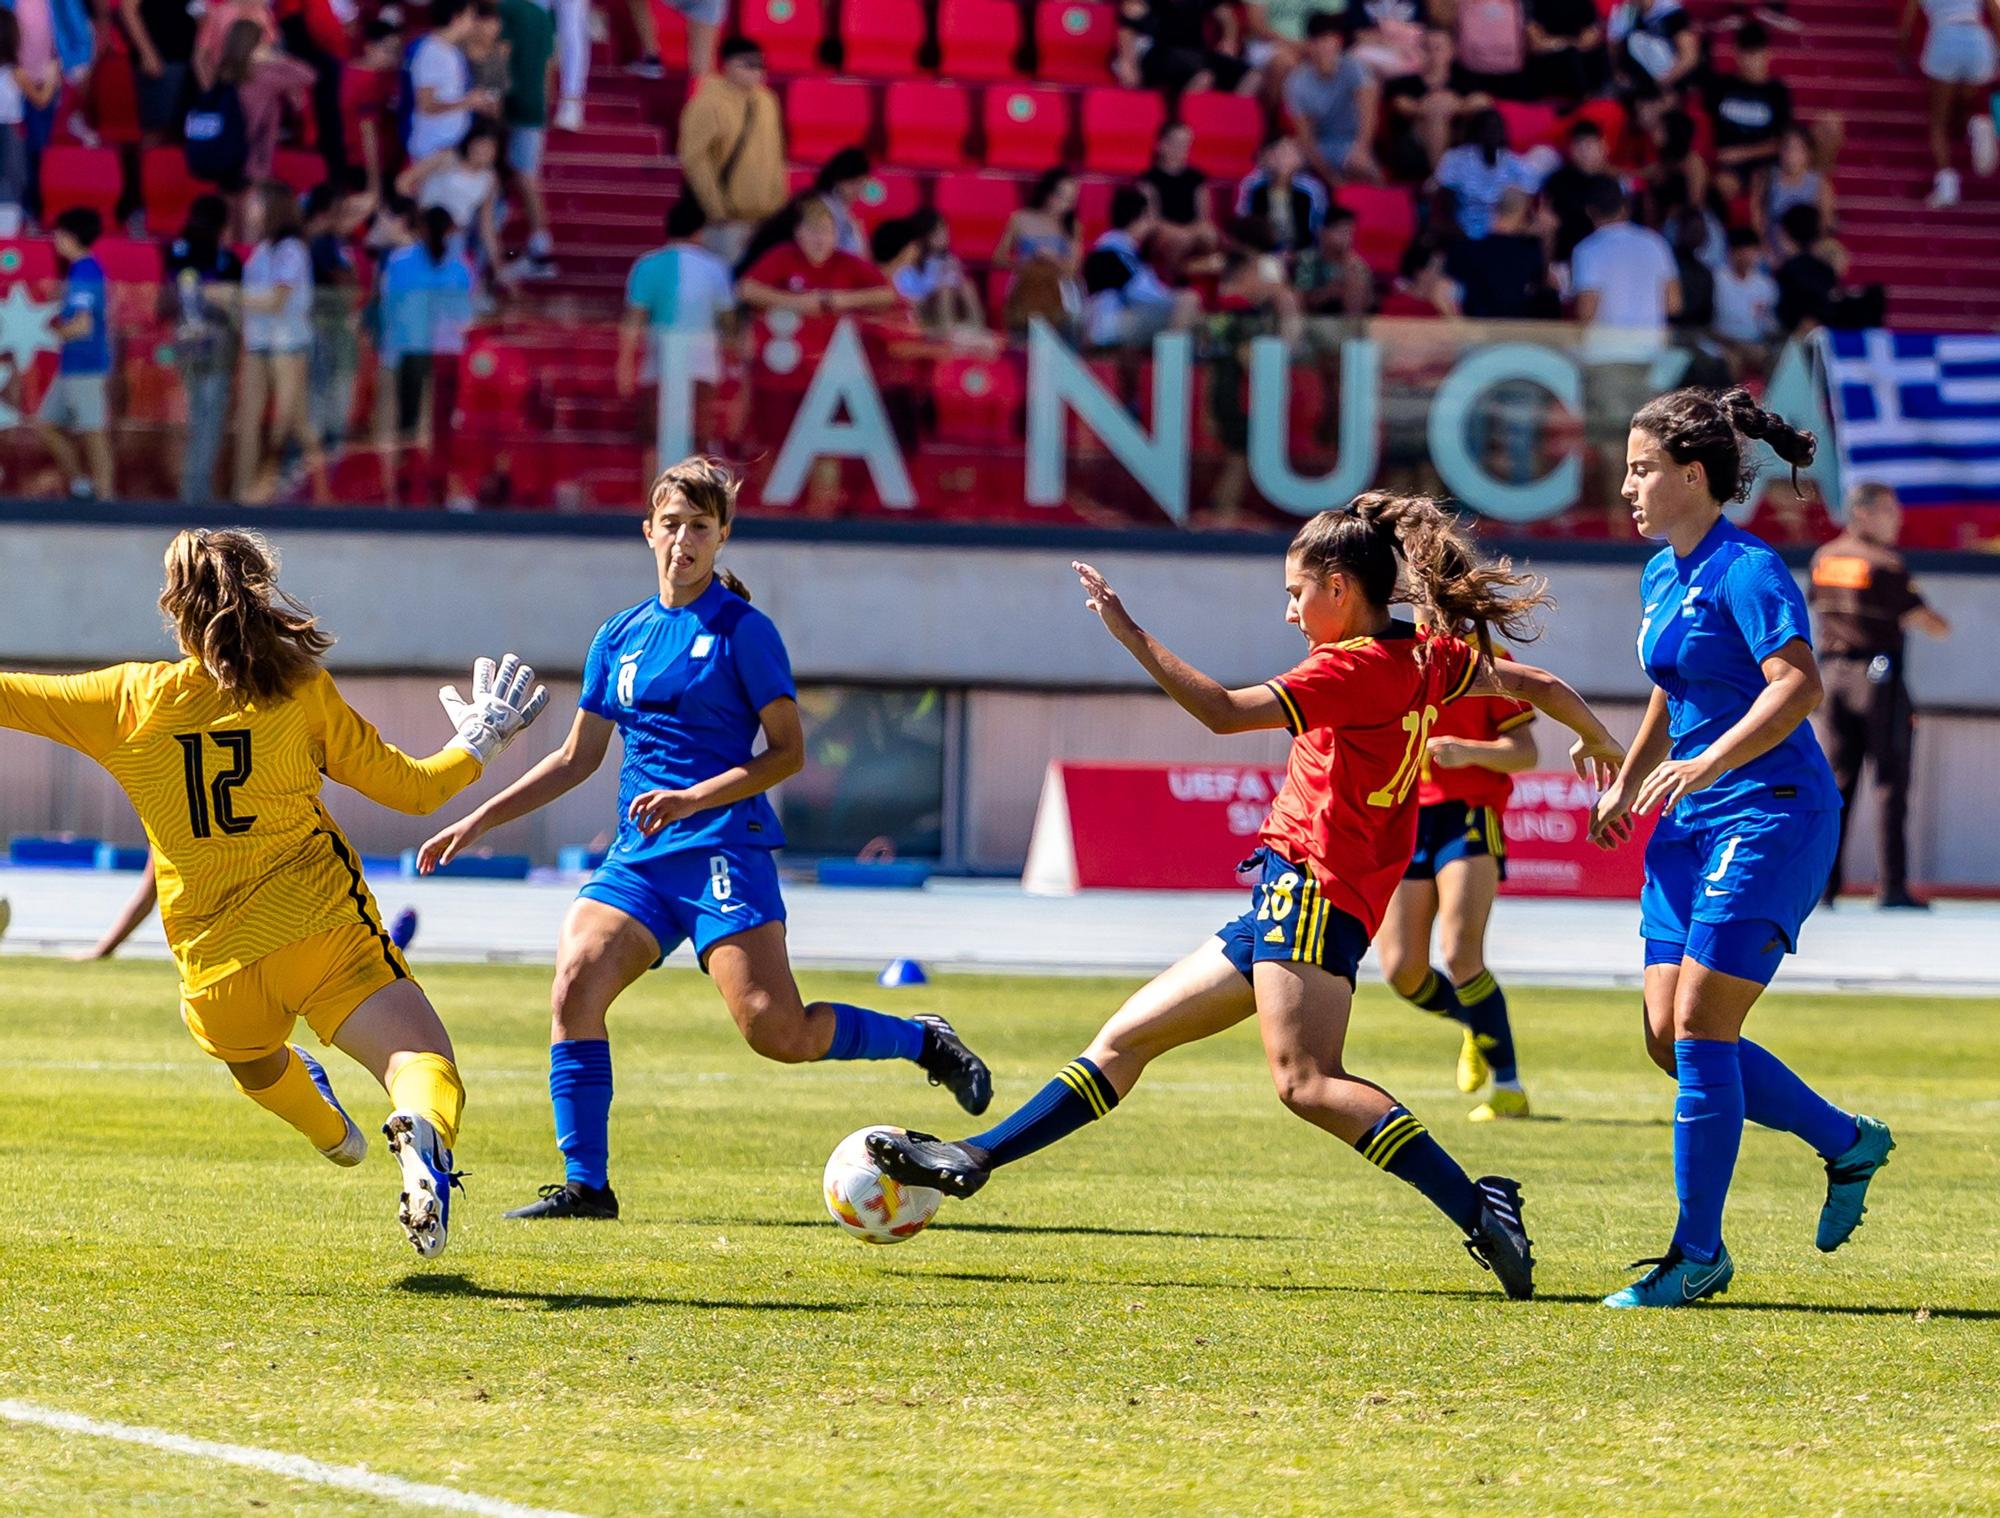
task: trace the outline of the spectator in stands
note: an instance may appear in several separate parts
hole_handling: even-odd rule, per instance
[[[26,157],[26,189],[23,203],[31,212],[40,213],[40,162],[55,127],[55,118],[63,86],[63,69],[55,44],[51,0],[14,0],[12,9],[18,40],[18,60],[13,73],[23,95],[22,131]]]
[[[189,93],[191,65],[199,21],[188,0],[120,0],[118,15],[132,51],[142,148],[149,148],[178,137]]]
[[[1676,106],[1655,115],[1649,134],[1654,144],[1653,160],[1640,175],[1644,208],[1642,219],[1651,226],[1664,227],[1668,219],[1684,207],[1706,207],[1710,197],[1709,168],[1695,147],[1696,129],[1692,117]]]
[[[53,242],[64,271],[60,302],[50,328],[61,344],[58,370],[36,413],[35,426],[73,497],[84,500],[109,498],[113,488],[112,460],[107,434],[108,386],[112,355],[105,273],[91,251],[102,233],[102,220],[95,208],[71,207],[55,218]]]
[[[721,379],[717,327],[731,318],[737,302],[729,267],[699,241],[706,221],[699,200],[684,194],[666,214],[666,245],[638,258],[628,276],[615,375],[619,395],[629,397],[657,381],[659,348],[668,334],[687,344],[693,378],[711,384]]]
[[[1602,18],[1594,0],[1530,0],[1527,23],[1528,75],[1533,97],[1552,100],[1569,109],[1600,92],[1606,83],[1607,71]]]
[[[1786,83],[1772,76],[1768,30],[1760,23],[1752,19],[1736,30],[1734,72],[1716,72],[1709,78],[1705,92],[1707,109],[1713,125],[1714,159],[1721,194],[1733,200],[1762,172],[1776,165],[1781,137],[1794,123],[1792,95]]]
[[[221,0],[203,10],[194,45],[192,63],[197,85],[204,89],[213,83],[220,68],[229,32],[239,22],[250,22],[258,28],[262,45],[272,49],[280,48],[281,39],[277,20],[270,0]]]
[[[492,113],[498,106],[493,97],[473,90],[471,67],[464,48],[478,21],[472,0],[431,0],[431,31],[419,42],[410,57],[411,119],[405,146],[409,160],[417,162],[458,146],[471,126],[474,112]]]
[[[1847,287],[1848,254],[1838,241],[1827,235],[1815,206],[1795,205],[1782,216],[1780,225],[1788,255],[1773,274],[1779,291],[1777,312],[1780,328],[1789,333],[1803,332],[1820,325],[1845,329],[1881,327],[1885,322],[1885,300],[1882,286]]]
[[[235,334],[229,312],[242,277],[242,262],[226,243],[231,208],[219,195],[203,194],[192,202],[182,232],[165,249],[160,315],[173,321],[173,356],[186,407],[180,466],[180,500],[189,505],[209,505],[215,500],[215,477],[228,418],[230,381],[235,369]],[[225,300],[209,300],[210,287],[224,287]]]
[[[289,448],[296,447],[320,497],[325,494],[324,461],[310,424],[307,393],[312,336],[313,274],[298,203],[289,187],[273,180],[257,185],[248,200],[249,231],[256,244],[245,266],[239,297],[243,343],[236,414],[234,495],[245,503],[261,503],[292,483],[277,476]]]
[[[1678,332],[1693,336],[1705,333],[1712,327],[1715,313],[1715,276],[1703,256],[1709,237],[1709,226],[1705,213],[1694,206],[1684,205],[1675,210],[1663,223],[1663,231],[1673,251],[1681,295],[1679,308],[1671,319],[1671,326]]]
[[[529,229],[524,256],[511,267],[518,277],[540,280],[555,277],[554,249],[541,182],[541,170],[548,125],[548,79],[555,34],[551,13],[535,0],[498,0],[499,22],[507,50],[508,78],[500,116],[507,133],[505,155],[508,183],[521,204]]]
[[[1298,259],[1293,277],[1302,296],[1306,312],[1311,315],[1356,318],[1366,316],[1373,310],[1375,299],[1374,273],[1355,250],[1356,217],[1352,211],[1336,203],[1327,208],[1316,247]]]
[[[1391,79],[1422,70],[1428,52],[1437,45],[1450,63],[1453,0],[1329,0],[1322,0],[1319,11],[1334,14],[1348,40],[1348,51],[1378,79]]]
[[[866,190],[872,171],[870,160],[865,150],[857,145],[837,150],[816,174],[809,193],[826,205],[836,227],[836,244],[840,251],[859,257],[869,256],[869,236],[855,216],[853,208]]]
[[[1455,0],[1453,87],[1462,94],[1483,94],[1513,101],[1532,97],[1534,83],[1528,71],[1527,20],[1521,0]]]
[[[1491,105],[1491,98],[1483,94],[1461,95],[1453,85],[1453,50],[1450,34],[1437,30],[1422,31],[1422,62],[1419,71],[1387,79],[1382,86],[1382,100],[1387,122],[1387,169],[1390,177],[1400,181],[1419,183],[1429,180],[1438,162],[1452,146],[1462,119]]]
[[[1551,318],[1560,314],[1549,280],[1545,245],[1530,229],[1531,194],[1516,185],[1505,189],[1489,215],[1485,235],[1476,241],[1461,239],[1447,248],[1446,272],[1460,288],[1460,310],[1465,317],[1480,319],[1516,319]]]
[[[461,232],[444,206],[435,204],[418,214],[420,241],[393,252],[383,267],[381,296],[386,350],[396,355],[396,438],[399,449],[416,443],[428,412],[431,474],[425,498],[445,505],[455,500],[449,481],[452,419],[456,404],[466,329],[472,317],[472,273],[453,247]],[[393,478],[401,472],[393,455],[389,464]]]
[[[1591,184],[1611,170],[1602,128],[1595,122],[1584,118],[1570,130],[1565,162],[1546,177],[1540,189],[1551,239],[1551,258],[1554,263],[1568,265],[1575,247],[1595,229],[1587,211]]]
[[[1284,101],[1297,125],[1297,136],[1307,164],[1330,186],[1349,180],[1378,181],[1382,176],[1372,152],[1380,101],[1380,87],[1366,66],[1347,53],[1342,19],[1328,12],[1317,12],[1308,20],[1305,62],[1286,77]]]
[[[1294,136],[1280,134],[1268,138],[1260,151],[1258,165],[1239,185],[1234,202],[1237,237],[1253,248],[1276,255],[1289,265],[1295,255],[1315,246],[1329,201],[1326,187],[1304,169],[1302,153]]]
[[[226,30],[215,73],[216,86],[235,88],[243,117],[245,148],[241,175],[252,182],[271,176],[287,106],[296,112],[304,108],[314,81],[312,70],[270,43],[257,22],[246,19],[232,22]]]
[[[1434,184],[1443,197],[1446,217],[1466,240],[1477,241],[1487,236],[1496,210],[1508,190],[1518,190],[1530,195],[1539,189],[1543,174],[1509,146],[1507,126],[1499,111],[1489,108],[1478,113],[1471,122],[1470,141],[1447,152],[1438,164]]]
[[[728,0],[663,0],[666,4],[684,17],[689,77],[698,79],[712,70],[715,64],[717,35],[728,19]],[[644,56],[630,70],[641,77],[665,77],[649,5],[643,0],[631,0],[631,10],[645,50]],[[642,9],[646,13],[643,25],[638,18]]]
[[[11,11],[0,9],[0,237],[13,238],[21,232],[29,183],[28,149],[25,129],[26,99],[21,80],[19,23]]]
[[[412,199],[420,212],[436,206],[447,210],[455,230],[453,251],[468,258],[474,272],[491,276],[500,270],[497,221],[499,191],[498,164],[503,131],[496,123],[483,118],[475,121],[455,147],[444,149],[411,163],[397,179],[396,191]]]
[[[1083,308],[1078,278],[1080,259],[1077,237],[1078,182],[1068,169],[1059,167],[1046,170],[1030,187],[1024,205],[1010,215],[994,253],[994,265],[1014,271],[1004,298],[1003,324],[1008,333],[1022,334],[1034,318],[1046,321],[1059,330],[1066,330]]]
[[[2000,67],[2000,47],[1996,47],[1995,33],[2000,27],[1993,0],[1907,0],[1899,34],[1906,50],[1912,40],[1916,18],[1920,8],[1928,21],[1928,33],[1919,64],[1929,83],[1929,135],[1936,171],[1928,203],[1933,209],[1956,206],[1962,193],[1959,176],[1953,165],[1952,139],[1962,121],[1968,134],[1974,171],[1982,176],[1991,176],[2000,165],[2000,141],[1996,141],[1995,123],[1988,111],[1990,88]]]
[[[351,0],[283,0],[279,34],[285,51],[313,72],[312,101],[315,145],[322,156],[328,180],[345,182],[349,165],[345,80],[352,44],[349,29],[357,11]]]
[[[974,340],[984,342],[990,337],[979,296],[959,259],[951,251],[948,225],[934,209],[924,208],[910,214],[878,225],[870,242],[873,258],[897,293],[907,302],[920,327],[929,335],[955,342]]]
[[[1096,347],[1148,346],[1159,332],[1189,329],[1200,319],[1200,300],[1193,292],[1170,290],[1144,260],[1140,250],[1153,232],[1157,214],[1147,189],[1137,184],[1125,184],[1114,193],[1110,210],[1110,228],[1096,240],[1083,263],[1082,281],[1085,294],[1084,333],[1087,342]]]
[[[472,97],[478,101],[474,114],[483,119],[499,120],[504,99],[510,85],[510,67],[497,3],[480,3],[476,0],[473,9],[474,21],[462,47],[470,70]]]
[[[767,251],[739,278],[737,292],[740,303],[759,313],[790,312],[806,320],[809,337],[822,344],[839,317],[889,311],[901,300],[870,261],[839,251],[833,214],[816,198],[800,206],[793,242]]]
[[[1243,59],[1240,19],[1230,0],[1120,0],[1118,39],[1112,62],[1113,74],[1128,88],[1145,87],[1172,95],[1209,89],[1246,94],[1255,93],[1262,79]]]
[[[1575,317],[1598,337],[1596,352],[1649,356],[1657,349],[1681,303],[1678,269],[1670,246],[1660,234],[1629,221],[1627,197],[1615,179],[1601,175],[1589,189],[1587,205],[1595,230],[1577,245],[1571,261]],[[1609,410],[1622,418],[1637,407],[1613,407]]]
[[[1297,64],[1302,53],[1307,19],[1319,7],[1318,0],[1244,0],[1237,6],[1243,25],[1243,60],[1262,75],[1265,93],[1281,90],[1284,77]]]
[[[677,147],[686,183],[701,204],[708,222],[704,237],[710,249],[732,265],[740,256],[755,226],[785,205],[788,189],[782,116],[778,99],[765,83],[762,51],[745,38],[733,38],[722,45],[720,70],[701,79],[681,115]]]
[[[1777,309],[1780,292],[1763,259],[1764,244],[1753,229],[1741,226],[1730,229],[1726,263],[1714,275],[1714,315],[1712,331],[1722,344],[1735,379],[1768,373],[1771,349],[1778,336]]]
[[[556,30],[560,100],[553,121],[554,130],[570,134],[584,129],[583,107],[590,65],[590,0],[550,0]],[[640,51],[626,66],[627,72],[644,79],[659,79],[665,76],[651,0],[628,0],[628,20]],[[713,63],[713,29],[697,39],[694,25],[689,26],[690,76],[698,78],[707,72]],[[693,5],[705,11],[722,11],[724,0],[692,0]],[[687,9],[676,0],[675,9]]]
[[[314,291],[312,314],[313,338],[308,386],[310,426],[323,452],[334,454],[344,447],[351,423],[359,362],[358,273],[352,251],[352,239],[374,210],[374,197],[352,182],[328,180],[310,190],[304,204],[304,230],[312,271]]]
[[[1445,271],[1446,251],[1437,238],[1420,233],[1406,249],[1399,263],[1397,275],[1381,302],[1380,316],[1392,318],[1456,318],[1460,313],[1457,287]]]
[[[1184,123],[1170,122],[1160,128],[1151,163],[1140,179],[1152,192],[1159,218],[1151,254],[1176,282],[1195,275],[1212,274],[1219,268],[1222,237],[1211,213],[1207,176],[1190,162],[1194,133]]]
[[[1609,17],[1609,37],[1619,90],[1633,105],[1642,126],[1650,126],[1654,115],[1685,85],[1691,83],[1702,62],[1700,37],[1681,0],[1618,0]]]
[[[1794,125],[1783,134],[1776,164],[1764,172],[1754,184],[1751,204],[1753,225],[1764,237],[1768,251],[1774,256],[1781,256],[1781,227],[1785,214],[1795,206],[1810,205],[1818,212],[1822,229],[1833,227],[1836,207],[1832,177],[1814,168],[1812,144],[1805,131]]]

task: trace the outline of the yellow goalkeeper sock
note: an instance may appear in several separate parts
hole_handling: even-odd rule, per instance
[[[346,1117],[324,1097],[315,1084],[297,1050],[288,1045],[286,1049],[287,1059],[283,1072],[275,1082],[261,1089],[251,1090],[237,1081],[238,1088],[253,1101],[284,1120],[304,1135],[319,1150],[333,1149],[346,1138],[348,1125]]]
[[[415,1113],[429,1121],[447,1148],[455,1147],[464,1101],[464,1089],[457,1069],[451,1059],[437,1054],[425,1053],[411,1056],[402,1063],[389,1082],[389,1094],[397,1110]]]

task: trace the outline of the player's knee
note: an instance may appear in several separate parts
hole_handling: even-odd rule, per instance
[[[559,967],[551,989],[552,1037],[557,1041],[581,1038],[599,1038],[604,1036],[606,1005],[587,970]]]
[[[1465,984],[1481,974],[1485,969],[1483,954],[1475,948],[1465,947],[1447,943],[1444,956],[1448,976],[1455,986]]]
[[[782,1005],[766,991],[755,989],[742,993],[732,1008],[747,1044],[759,1056],[781,1063],[800,1063],[816,1059],[823,1051],[812,1048],[811,1030],[803,1008],[793,1005]]]
[[[1676,1063],[1672,1039],[1663,1035],[1649,1025],[1644,1029],[1644,1040],[1647,1054],[1654,1064],[1671,1076],[1676,1073]]]
[[[1288,1111],[1309,1121],[1329,1107],[1329,1083],[1325,1073],[1305,1063],[1287,1061],[1271,1065],[1271,1074],[1276,1094],[1280,1102]]]

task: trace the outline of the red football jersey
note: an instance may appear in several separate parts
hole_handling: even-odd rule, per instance
[[[1513,776],[1479,766],[1445,767],[1430,763],[1427,756],[1421,771],[1417,795],[1420,807],[1453,800],[1475,807],[1505,808],[1513,789]],[[1489,741],[1521,727],[1534,720],[1535,710],[1528,703],[1505,697],[1468,697],[1442,710],[1429,736]],[[1509,657],[1504,651],[1496,649],[1496,657]]]
[[[1477,651],[1456,637],[1421,635],[1408,623],[1397,623],[1385,634],[1316,647],[1298,667],[1268,683],[1284,707],[1294,739],[1287,763],[1287,778],[1261,831],[1261,842],[1289,861],[1309,869],[1328,903],[1361,921],[1372,937],[1414,851],[1417,823],[1416,785],[1427,739],[1443,708],[1463,695],[1479,671]]]

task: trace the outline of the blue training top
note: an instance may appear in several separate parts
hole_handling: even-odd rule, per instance
[[[1782,559],[1763,542],[1722,517],[1684,559],[1666,546],[1649,561],[1642,579],[1643,616],[1638,635],[1639,659],[1646,673],[1667,696],[1674,761],[1699,756],[1742,718],[1766,685],[1760,662],[1795,638],[1811,642],[1806,601]],[[1690,829],[1748,815],[1840,809],[1840,800],[1832,772],[1809,723],[1803,721],[1780,744],[1680,802],[1672,815]]]
[[[610,857],[629,861],[724,845],[778,849],[785,841],[776,815],[765,794],[693,814],[646,838],[628,816],[633,799],[651,789],[683,789],[750,760],[760,727],[758,712],[773,700],[797,695],[786,651],[774,623],[716,580],[689,606],[670,609],[655,596],[608,619],[596,634],[586,662],[579,708],[616,723],[623,737],[618,832]]]

